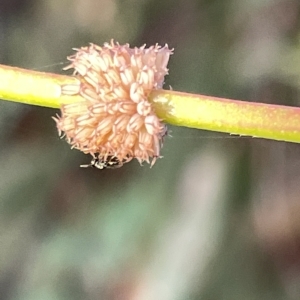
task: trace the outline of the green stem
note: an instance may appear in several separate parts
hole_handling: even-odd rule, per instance
[[[164,90],[153,90],[148,99],[153,105],[158,116],[166,122],[174,125],[221,132],[278,140],[293,142],[300,142],[300,108],[233,100]],[[79,95],[73,96],[63,95],[61,92],[61,86],[68,85],[76,85],[79,81],[74,77],[28,70],[12,67],[0,65],[0,99],[35,105],[57,108],[66,103],[72,103],[85,100]]]
[[[242,135],[300,143],[300,108],[241,101],[184,93],[173,91],[158,91],[151,92],[150,99],[154,104],[157,115],[161,118],[174,125],[228,133]]]
[[[76,101],[76,96],[66,96],[61,94],[61,85],[74,84],[78,81],[74,77],[55,74],[40,72],[13,67],[0,65],[0,99],[29,104],[34,105],[56,108],[60,107],[61,103],[71,103]]]

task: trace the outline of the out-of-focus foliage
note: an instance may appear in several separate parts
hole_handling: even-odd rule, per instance
[[[172,127],[163,149],[164,158],[159,160],[152,169],[134,162],[115,170],[79,169],[80,163],[89,163],[89,157],[70,149],[66,143],[58,138],[52,117],[56,110],[0,102],[0,166],[0,298],[20,300],[75,299],[139,300],[234,299],[300,299],[300,293],[300,146],[284,143]],[[90,42],[101,44],[113,38],[121,43],[128,42],[133,45],[167,43],[176,50],[170,61],[170,75],[166,80],[166,88],[171,85],[172,89],[263,102],[297,105],[300,73],[299,20],[300,5],[298,0],[247,1],[233,0],[128,0],[124,1],[108,0],[2,0],[0,4],[0,53],[1,63],[47,71],[59,72],[74,47],[84,46]]]

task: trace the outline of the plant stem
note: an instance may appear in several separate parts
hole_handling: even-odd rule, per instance
[[[249,102],[192,94],[163,90],[154,90],[149,96],[149,100],[153,105],[158,116],[166,122],[174,125],[241,135],[293,142],[300,142],[300,108]],[[0,65],[0,99],[29,104],[55,108],[59,108],[61,104],[72,103],[80,101],[86,101],[79,95],[73,96],[63,95],[61,92],[61,86],[66,85],[76,85],[79,81],[75,77],[35,71]]]
[[[174,91],[161,91],[157,90],[152,92],[150,96],[150,101],[154,103],[155,110],[158,116],[170,123],[175,125],[234,134],[251,136],[269,139],[293,142],[300,142],[300,108],[242,101],[192,94],[183,93]]]
[[[73,77],[48,73],[40,72],[8,66],[0,65],[0,99],[29,104],[34,105],[56,108],[60,107],[61,103],[70,103],[81,100],[76,96],[67,96],[61,94],[61,85],[72,84],[76,83],[77,79]]]

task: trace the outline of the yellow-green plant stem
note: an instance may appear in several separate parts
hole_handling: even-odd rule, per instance
[[[213,97],[202,95],[184,93],[173,91],[158,91],[151,92],[150,99],[154,104],[157,115],[169,123],[176,125],[241,135],[300,143],[300,108],[242,101]]]
[[[167,123],[187,127],[263,138],[293,142],[300,142],[300,108],[249,102],[192,94],[163,90],[154,90],[149,97],[149,101],[153,103],[157,115]],[[0,65],[0,98],[16,102],[55,108],[59,108],[61,104],[72,103],[85,100],[79,95],[73,96],[63,95],[61,92],[61,86],[66,85],[78,84],[78,79],[71,76],[67,76],[49,73],[46,73]]]
[[[0,99],[29,104],[34,105],[56,108],[59,108],[61,103],[71,103],[77,101],[82,97],[61,95],[61,85],[72,84],[76,83],[77,79],[73,77],[48,73],[40,72],[24,69],[2,65],[0,65]]]

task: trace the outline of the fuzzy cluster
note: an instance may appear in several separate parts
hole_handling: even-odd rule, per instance
[[[67,141],[75,148],[90,154],[95,158],[105,161],[109,158],[113,157],[124,163],[136,158],[141,164],[144,160],[152,165],[159,156],[163,138],[166,133],[166,127],[155,114],[150,103],[147,99],[150,92],[154,89],[162,88],[165,74],[168,74],[167,63],[172,52],[167,45],[161,47],[157,45],[145,49],[145,45],[139,48],[130,48],[128,44],[120,45],[111,41],[102,47],[92,44],[87,47],[76,49],[76,53],[68,58],[71,63],[66,69],[74,69],[74,75],[79,78],[78,86],[62,86],[62,93],[70,95],[80,94],[84,98],[83,102],[61,105],[61,117],[54,118],[60,134],[66,137]]]

